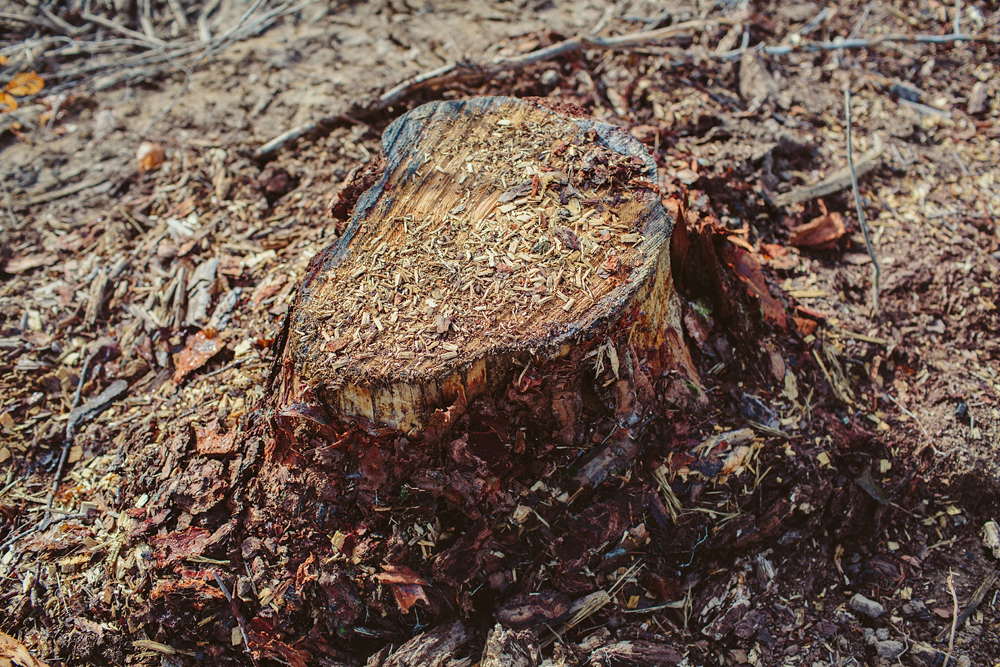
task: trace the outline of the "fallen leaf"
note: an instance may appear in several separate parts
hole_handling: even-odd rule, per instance
[[[138,168],[140,172],[150,171],[159,167],[163,162],[165,158],[165,152],[162,146],[149,142],[142,142],[137,151],[137,156]]]
[[[0,631],[0,665],[12,665],[15,667],[47,667],[47,664],[33,657],[22,643],[10,636]]]
[[[22,96],[32,95],[40,91],[44,86],[44,80],[33,71],[18,73],[6,86],[6,92],[12,95],[24,97]]]
[[[396,600],[402,614],[407,614],[412,606],[418,601],[430,606],[431,602],[422,587],[430,585],[428,581],[406,566],[386,565],[383,572],[374,575],[380,582],[391,586]]]
[[[813,320],[805,318],[793,317],[796,328],[801,336],[805,337],[814,333],[818,326],[817,322]]]
[[[755,253],[748,252],[742,248],[734,245],[729,245],[724,247],[723,258],[735,271],[738,277],[743,281],[751,295],[757,298],[761,306],[761,310],[766,320],[782,328],[786,327],[786,318],[782,302],[771,295]]]
[[[846,227],[841,214],[837,212],[828,212],[824,202],[820,198],[819,205],[823,214],[805,224],[798,227],[792,231],[789,241],[792,245],[817,249],[830,249],[834,247],[837,241],[846,234]]]
[[[418,602],[422,602],[428,607],[432,604],[422,586],[417,585],[397,584],[389,584],[392,590],[396,601],[401,613],[407,615],[411,607]]]
[[[201,367],[212,357],[223,349],[223,345],[218,335],[212,330],[206,329],[196,333],[188,339],[185,349],[178,353],[173,355],[175,370],[173,377],[173,382],[178,383],[191,372]]]
[[[19,105],[14,97],[8,93],[0,91],[0,112],[9,112],[16,111]]]

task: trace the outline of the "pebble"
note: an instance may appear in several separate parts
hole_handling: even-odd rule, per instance
[[[884,606],[877,602],[870,600],[859,593],[853,596],[849,603],[849,607],[854,611],[858,613],[863,614],[872,618],[877,618],[885,612]]]
[[[903,653],[906,648],[906,646],[901,642],[893,640],[885,640],[877,642],[876,649],[879,656],[890,660],[894,660]]]

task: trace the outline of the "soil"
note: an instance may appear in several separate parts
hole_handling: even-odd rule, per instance
[[[1000,518],[1000,354],[999,315],[1000,11],[985,1],[960,4],[959,29],[988,39],[834,48],[833,40],[893,33],[951,35],[956,7],[929,0],[822,7],[813,3],[402,2],[393,1],[300,7],[256,34],[221,48],[189,76],[168,63],[66,76],[75,56],[29,56],[46,87],[0,117],[4,221],[0,236],[0,628],[50,664],[248,664],[241,624],[260,664],[361,664],[381,650],[459,617],[472,637],[454,658],[475,665],[494,622],[533,628],[548,664],[580,664],[589,649],[628,639],[672,647],[691,665],[886,665],[900,663],[994,665],[1000,655],[996,557],[980,538],[985,522]],[[672,259],[700,384],[654,377],[658,408],[644,427],[640,453],[594,487],[576,491],[572,478],[616,424],[599,410],[582,416],[587,441],[557,446],[541,432],[503,433],[497,415],[538,412],[546,405],[527,376],[496,400],[475,405],[450,446],[432,452],[362,424],[318,435],[365,442],[366,458],[321,445],[295,454],[309,465],[270,467],[269,371],[286,314],[310,260],[344,230],[330,210],[339,189],[380,158],[379,135],[394,118],[424,101],[484,95],[538,96],[627,129],[648,145],[658,165],[663,203],[679,220]],[[575,34],[629,34],[702,18],[714,19],[676,36],[622,50],[577,50],[499,76],[421,87],[398,104],[360,119],[349,112],[396,83],[449,62],[528,53]],[[875,310],[869,258],[850,187],[776,208],[776,197],[819,182],[847,163],[844,87],[850,87],[854,159],[881,145],[874,168],[859,176],[859,193],[882,274]],[[2,17],[5,85],[24,64],[14,47],[48,29]],[[253,149],[294,126],[339,117],[261,161]],[[136,153],[144,141],[165,149],[164,163],[141,170]],[[222,30],[247,8],[225,1],[212,30]],[[886,610],[873,618],[850,601],[859,593]],[[971,614],[952,623],[984,582],[989,586]],[[154,16],[166,36],[169,8]]]

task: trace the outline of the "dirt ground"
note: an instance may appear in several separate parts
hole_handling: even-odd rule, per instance
[[[465,619],[471,637],[448,664],[478,664],[488,628],[532,591],[575,605],[572,618],[553,612],[534,628],[547,664],[642,664],[588,661],[588,649],[628,640],[672,647],[684,665],[999,665],[998,558],[981,539],[985,522],[1000,519],[1000,313],[1000,11],[993,2],[849,2],[834,7],[808,2],[444,2],[409,0],[269,6],[223,1],[206,26],[222,35],[248,11],[286,10],[269,25],[220,45],[193,70],[191,57],[130,66],[126,60],[150,46],[139,35],[84,55],[37,41],[58,31],[28,3],[13,3],[0,14],[0,85],[33,70],[46,87],[17,97],[18,109],[0,114],[0,279],[0,629],[49,664],[249,664],[244,636],[261,664],[356,664],[454,617]],[[634,133],[655,155],[664,202],[693,236],[712,247],[729,291],[708,284],[704,263],[674,264],[685,301],[685,325],[703,386],[663,400],[637,461],[580,499],[566,483],[584,450],[549,451],[509,473],[517,504],[532,512],[519,526],[498,514],[477,518],[416,492],[404,517],[275,522],[286,503],[255,486],[257,444],[232,442],[261,408],[274,343],[309,260],[338,236],[338,222],[329,212],[340,186],[381,153],[379,136],[391,120],[424,101],[488,95],[555,97]],[[368,101],[406,78],[453,62],[523,55],[578,34],[607,36],[655,30],[694,20],[675,35],[619,49],[581,49],[481,80],[471,77],[421,88],[384,110],[357,117]],[[391,540],[406,542],[407,584],[450,575],[436,564],[469,549],[481,570],[409,609],[373,578]],[[872,271],[849,180],[821,196],[793,197],[847,165],[844,87],[849,87],[860,195],[881,273],[878,310],[872,307]],[[196,6],[182,30],[167,3],[152,3],[155,33],[169,43],[195,33]],[[319,119],[335,119],[264,157],[253,151],[287,130]],[[136,156],[143,141],[164,148],[163,163],[146,170]],[[57,1],[50,12],[79,27],[83,10]],[[582,561],[559,552],[572,530],[582,534]],[[308,477],[288,477],[288,498],[307,498]],[[91,45],[117,35],[100,26],[77,37]],[[876,41],[886,34],[938,36],[938,41]],[[885,610],[873,617],[851,600],[859,593]],[[475,544],[474,528],[492,518],[490,540]],[[595,610],[584,605],[597,591],[608,595]],[[865,48],[845,48],[844,39],[870,40]]]

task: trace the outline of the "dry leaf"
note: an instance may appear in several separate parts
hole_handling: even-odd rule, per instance
[[[215,331],[207,329],[198,332],[189,338],[184,349],[172,356],[175,366],[173,381],[178,383],[191,372],[201,367],[212,357],[223,349],[223,344]]]
[[[15,98],[8,93],[0,91],[0,112],[10,112],[14,111],[18,108],[18,104]]]
[[[834,247],[837,241],[846,234],[846,227],[841,214],[837,212],[829,213],[822,199],[818,202],[822,212],[822,215],[793,230],[789,240],[792,245],[817,249],[830,249]]]
[[[0,665],[13,665],[17,667],[47,667],[46,663],[36,659],[31,655],[23,644],[12,637],[0,632]]]
[[[813,334],[818,326],[817,322],[813,320],[805,318],[793,317],[793,320],[800,335],[804,337]]]
[[[44,88],[44,80],[33,71],[18,73],[6,86],[6,92],[16,96],[26,96],[36,94]]]
[[[138,168],[141,172],[154,170],[160,166],[165,158],[165,152],[162,146],[149,142],[142,142],[139,147],[137,153]]]

